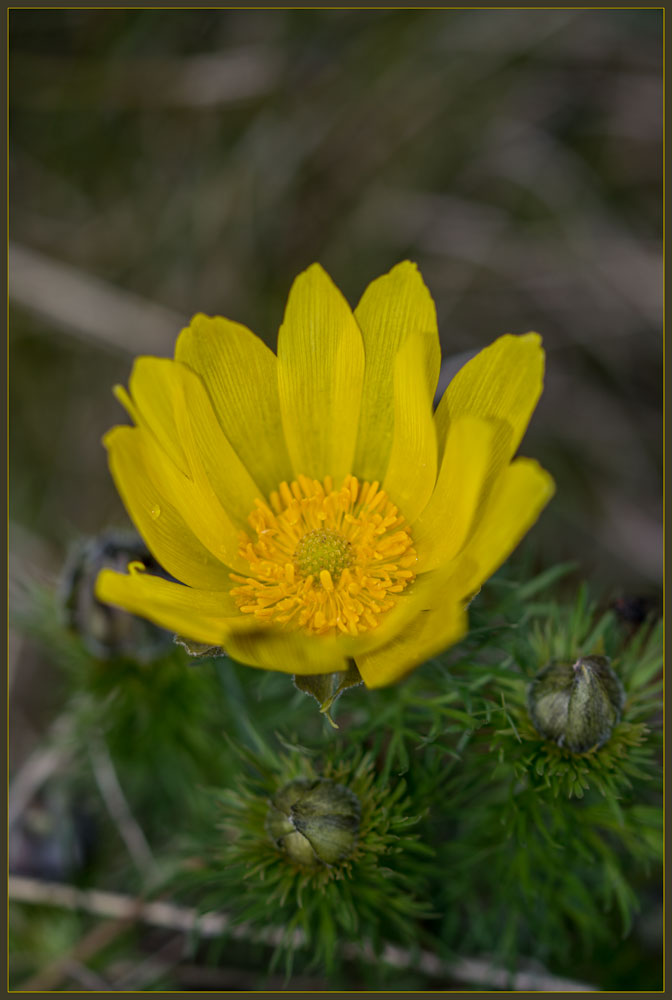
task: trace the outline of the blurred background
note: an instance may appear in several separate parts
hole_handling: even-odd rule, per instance
[[[136,354],[172,355],[176,334],[197,310],[240,320],[273,346],[291,281],[301,269],[318,259],[354,306],[369,281],[405,258],[416,260],[436,301],[444,360],[440,389],[467,358],[505,332],[539,331],[547,351],[546,388],[520,452],[538,459],[557,479],[557,495],[525,543],[538,569],[569,559],[606,600],[658,602],[662,586],[662,10],[24,10],[9,11],[10,329],[10,601],[20,610],[27,580],[55,583],[73,541],[128,522],[108,472],[101,435],[124,416],[110,389],[126,381]],[[28,636],[15,632],[10,651],[12,769],[20,769],[52,720],[60,698],[58,678]]]
[[[611,597],[658,599],[661,584],[662,435],[662,11],[652,10],[192,11],[188,10],[10,10],[10,382],[10,540],[12,581],[30,576],[55,580],[72,540],[127,521],[107,470],[101,435],[123,416],[110,388],[126,381],[135,354],[171,355],[177,333],[197,310],[243,321],[273,346],[293,276],[318,259],[354,305],[369,281],[406,257],[417,261],[436,302],[444,357],[440,389],[464,360],[503,333],[541,332],[547,352],[547,386],[521,450],[541,461],[557,479],[557,496],[532,533],[535,557],[542,566],[570,558]],[[24,718],[17,752],[49,707],[49,684],[37,695],[30,645],[17,638],[12,647],[11,674]]]
[[[101,435],[124,418],[110,387],[126,380],[135,354],[171,355],[179,328],[197,311],[225,315],[248,325],[273,346],[292,278],[315,259],[324,265],[354,306],[369,281],[406,257],[416,260],[436,301],[444,358],[440,390],[463,361],[504,332],[540,331],[547,351],[546,389],[521,449],[553,472],[558,493],[530,536],[539,564],[574,558],[587,578],[616,597],[656,599],[661,587],[662,439],[662,11],[613,10],[278,11],[16,10],[10,11],[10,382],[10,539],[12,576],[56,577],[72,539],[127,521],[107,469]],[[20,643],[13,645],[12,678],[31,678]]]

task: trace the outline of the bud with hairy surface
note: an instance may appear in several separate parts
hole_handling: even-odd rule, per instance
[[[273,797],[267,817],[266,828],[278,848],[296,863],[305,867],[316,867],[335,864],[348,858],[356,846],[361,814],[360,800],[350,789],[333,781],[319,778],[315,780],[297,779],[287,784]]]
[[[582,753],[598,748],[608,741],[614,726],[619,720],[625,697],[621,683],[611,668],[608,658],[600,656],[579,657],[574,663],[553,661],[543,668],[532,682],[528,691],[528,706],[531,720],[540,735],[575,753]]]

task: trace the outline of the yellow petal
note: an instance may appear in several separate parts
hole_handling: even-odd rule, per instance
[[[437,458],[436,436],[432,410],[433,395],[428,386],[427,357],[423,347],[425,335],[418,330],[408,335],[396,356],[394,371],[394,436],[388,466],[383,485],[393,503],[397,505],[408,522],[412,522],[424,508],[430,498],[436,482]]]
[[[226,566],[210,552],[194,534],[176,508],[168,499],[163,484],[154,477],[152,466],[147,458],[146,440],[148,432],[141,429],[125,426],[113,428],[105,437],[111,473],[129,515],[157,561],[173,576],[191,586],[223,589],[230,586],[229,572]]]
[[[292,469],[283,434],[277,383],[277,359],[274,353],[246,327],[226,319],[197,314],[178,338],[174,359],[187,365],[201,377],[208,391],[214,410],[225,435],[266,497],[283,481],[291,479]]]
[[[412,526],[413,541],[418,557],[416,572],[421,573],[434,569],[454,558],[468,539],[491,465],[495,424],[469,416],[461,416],[451,423],[435,489],[428,504]]]
[[[462,604],[439,592],[434,592],[433,599],[428,600],[426,607],[389,643],[373,651],[356,657],[356,663],[367,688],[378,688],[395,682],[433,656],[460,640],[467,630],[467,614]]]
[[[207,483],[197,482],[181,474],[146,428],[115,427],[103,440],[110,453],[110,468],[126,508],[148,545],[150,541],[151,522],[155,521],[161,524],[168,514],[176,515],[172,530],[179,530],[178,525],[184,525],[188,530],[208,552],[210,563],[214,559],[240,571],[247,567],[247,562],[242,560],[237,552],[240,546],[240,530],[228,515]],[[166,565],[167,569],[187,584],[190,580],[175,573]],[[194,586],[205,586],[204,580],[197,577]],[[139,526],[141,521],[146,525],[145,530]],[[158,555],[161,566],[166,564]]]
[[[539,334],[529,333],[522,336],[503,335],[464,365],[449,384],[436,411],[437,436],[440,450],[444,447],[450,422],[460,416],[467,415],[500,421],[505,430],[495,443],[493,458],[500,468],[508,462],[518,447],[542,390],[544,367],[544,355]]]
[[[464,597],[471,595],[500,567],[534,523],[555,492],[555,485],[551,476],[534,460],[519,458],[506,468],[495,485],[474,535],[456,561],[455,573],[451,585]]]
[[[246,665],[298,675],[312,675],[346,671],[348,665],[347,660],[338,641],[300,634],[268,629],[249,633],[230,635],[225,647],[227,654],[232,658]]]
[[[194,589],[141,572],[122,574],[109,570],[102,570],[97,579],[95,592],[97,599],[148,619],[159,626],[194,641],[223,646],[233,630],[255,628],[255,623],[241,614],[227,593]]]
[[[239,527],[243,525],[261,492],[224,434],[216,417],[203,382],[190,368],[175,361],[144,356],[136,361],[130,381],[131,392],[140,418],[152,430],[163,450],[179,469],[198,487],[201,494],[209,496],[213,493],[228,514]],[[215,517],[219,512],[215,504]]]
[[[418,334],[417,347],[423,354],[430,398],[434,396],[440,367],[441,355],[434,302],[415,264],[406,260],[370,284],[365,291],[354,313],[362,334],[366,358],[359,431],[353,473],[364,480],[381,482],[384,477],[392,447],[394,428],[394,368],[397,352],[410,333]]]
[[[475,533],[454,561],[442,564],[439,569],[421,572],[406,594],[401,595],[395,608],[385,615],[378,628],[352,642],[349,652],[355,659],[367,686],[376,687],[395,681],[427,659],[459,640],[468,627],[463,605],[495,571],[508,556],[537,518],[555,490],[552,479],[535,461],[519,458],[504,471],[487,502]]]
[[[175,410],[173,362],[167,359],[162,359],[146,356],[136,358],[129,381],[130,397],[121,386],[115,387],[115,394],[137,425],[148,429],[177,468],[184,474],[188,475],[188,463],[179,439],[175,418]]]
[[[345,299],[322,268],[316,264],[297,277],[291,289],[278,340],[278,383],[283,425],[289,453],[295,474],[321,479],[328,475],[338,482],[351,473],[358,427],[364,364],[364,350],[359,328]]]

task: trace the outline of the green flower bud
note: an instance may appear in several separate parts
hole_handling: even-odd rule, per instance
[[[553,661],[541,670],[530,686],[528,692],[528,708],[533,725],[542,736],[577,754],[601,747],[609,739],[614,725],[618,722],[625,698],[623,687],[610,666],[608,658],[599,656],[578,658],[574,663]]]
[[[267,817],[266,828],[276,845],[296,863],[305,867],[318,867],[322,864],[332,865],[350,856],[356,844],[361,812],[360,801],[351,790],[328,779],[296,779],[282,788],[273,798]]]

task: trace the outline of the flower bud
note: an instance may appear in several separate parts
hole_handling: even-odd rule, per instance
[[[601,747],[609,738],[614,725],[618,722],[625,698],[623,687],[610,666],[608,658],[599,656],[578,658],[574,663],[553,661],[541,670],[530,686],[528,692],[528,708],[533,725],[542,736],[577,754]]]
[[[361,812],[360,801],[351,790],[328,779],[296,779],[282,788],[273,798],[267,817],[266,828],[276,845],[296,863],[305,867],[318,867],[322,864],[332,865],[350,856],[356,844]]]
[[[171,635],[158,627],[125,611],[99,602],[94,593],[95,581],[100,570],[107,567],[124,573],[130,562],[140,561],[152,575],[168,576],[151,555],[138,535],[130,532],[108,531],[98,536],[85,540],[72,550],[63,572],[61,584],[62,604],[67,626],[78,633],[91,653],[100,658],[128,655],[140,660],[150,660],[172,645]]]

